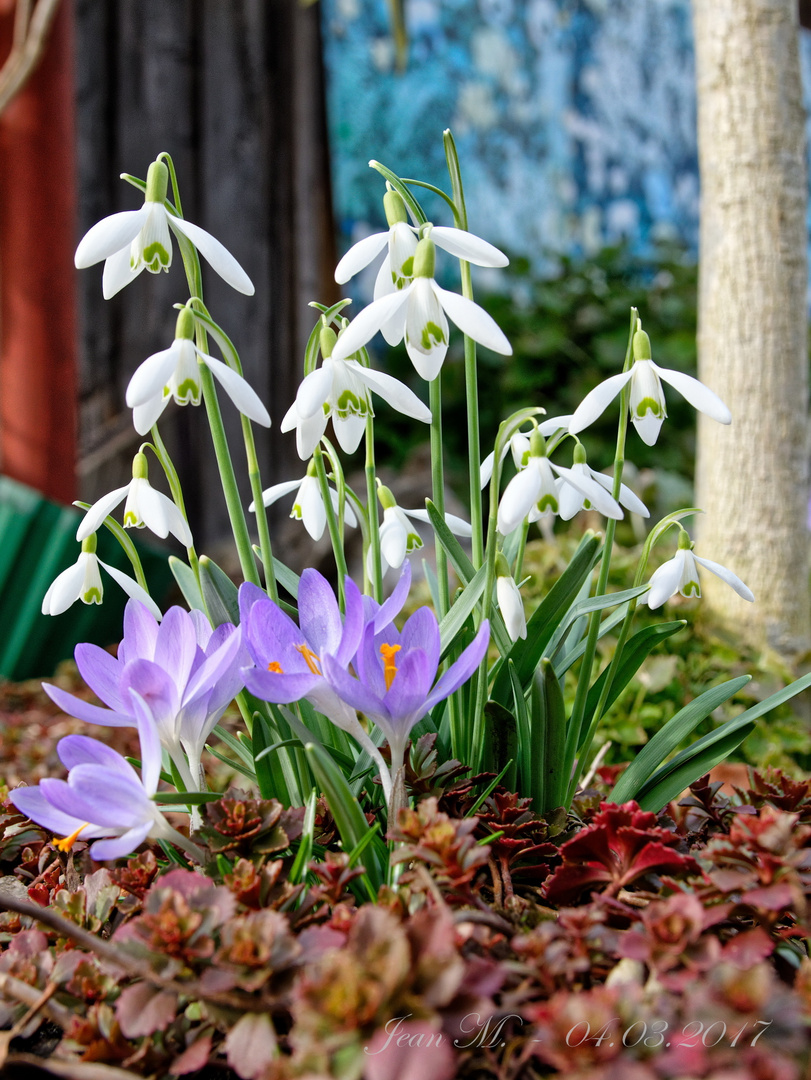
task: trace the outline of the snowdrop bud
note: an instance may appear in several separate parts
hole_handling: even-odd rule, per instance
[[[414,278],[420,278],[420,277],[432,279],[434,277],[435,269],[436,248],[434,242],[428,237],[422,239],[418,242],[414,258]]]
[[[635,360],[650,360],[652,355],[650,340],[647,334],[641,330],[637,330],[633,338],[633,351]]]
[[[496,560],[496,571],[497,577],[496,588],[497,602],[507,630],[512,641],[527,637],[526,619],[521,595],[512,577],[506,559],[500,551]]]
[[[320,332],[320,351],[324,359],[331,357],[333,349],[337,340],[337,335],[331,327],[323,326]]]
[[[396,501],[390,489],[378,481],[378,488],[377,495],[381,506],[384,510],[396,507]]]
[[[147,174],[145,198],[146,202],[155,202],[163,204],[167,195],[169,175],[168,169],[164,162],[157,160],[151,163]]]
[[[187,306],[185,306],[179,311],[176,323],[175,339],[188,340],[193,340],[195,335],[195,321],[193,311]]]
[[[392,189],[386,191],[383,199],[384,209],[388,225],[391,227],[399,223],[408,223],[408,217],[407,210],[402,198],[398,192]]]

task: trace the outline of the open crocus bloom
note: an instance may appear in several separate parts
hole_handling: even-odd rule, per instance
[[[202,862],[202,851],[170,826],[154,801],[161,771],[161,750],[156,731],[148,717],[142,712],[138,715],[141,761],[141,777],[123,757],[111,748],[87,736],[69,735],[58,744],[58,755],[69,771],[67,780],[48,778],[42,780],[37,788],[20,788],[10,793],[10,799],[19,810],[44,827],[65,838],[57,845],[68,851],[77,838],[95,839],[90,851],[95,860],[117,859],[131,853],[148,837],[167,840],[180,846]]]
[[[656,570],[651,577],[649,593],[642,599],[641,603],[647,603],[651,609],[658,608],[678,592],[685,597],[700,597],[701,593],[698,569],[699,564],[726,582],[740,597],[753,603],[754,596],[750,589],[733,573],[719,564],[695,555],[689,545],[689,538],[685,540],[686,534],[682,533],[680,537],[680,545],[674,557]]]
[[[243,684],[241,670],[244,660],[240,630],[227,622],[213,630],[202,612],[187,612],[179,607],[169,608],[160,627],[152,614],[136,601],[130,601],[125,611],[123,639],[116,658],[100,647],[87,643],[76,646],[75,661],[84,680],[106,707],[99,707],[74,696],[53,685],[43,684],[45,690],[60,708],[79,719],[108,726],[136,726],[139,711],[148,718],[158,738],[175,763],[188,788],[198,790],[200,760],[206,739]]]
[[[212,267],[228,284],[243,294],[253,295],[254,287],[245,271],[223,245],[204,229],[168,212],[165,206],[168,182],[168,169],[162,161],[154,161],[148,171],[144,205],[139,210],[117,213],[103,219],[89,230],[78,245],[75,255],[75,264],[80,270],[104,260],[103,293],[105,299],[111,298],[146,269],[153,273],[168,271],[172,260],[172,244],[170,231],[189,240]]]

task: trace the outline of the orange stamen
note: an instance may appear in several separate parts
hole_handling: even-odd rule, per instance
[[[54,838],[53,842],[55,847],[64,852],[70,852],[79,835],[90,823],[86,822],[78,827],[72,834],[62,839]]]
[[[390,645],[385,643],[380,645],[380,652],[384,661],[384,675],[386,683],[387,691],[391,688],[394,679],[397,673],[397,669],[395,661],[396,653],[400,651],[401,645]]]
[[[283,669],[279,663],[275,661],[273,661],[268,664],[267,669],[269,672],[276,673],[283,673]]]
[[[295,647],[302,655],[310,671],[314,674],[321,675],[320,670],[315,662],[320,663],[320,658],[305,644],[300,644]]]

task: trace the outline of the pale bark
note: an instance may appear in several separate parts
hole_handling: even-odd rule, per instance
[[[712,616],[737,628],[751,643],[769,645],[788,657],[807,650],[811,636],[808,572],[808,395],[806,221],[807,185],[796,0],[693,0],[698,94],[698,121],[701,203],[699,315],[699,377],[725,400],[734,415],[730,428],[701,415],[698,428],[697,503],[707,514],[698,520],[696,553],[732,569],[755,592],[756,604],[747,604],[710,573],[702,574],[703,600]]]

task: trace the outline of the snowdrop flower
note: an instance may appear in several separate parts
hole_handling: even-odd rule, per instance
[[[658,608],[677,592],[686,597],[693,596],[699,598],[701,594],[698,569],[698,565],[703,566],[727,583],[740,597],[753,603],[755,597],[751,591],[736,575],[719,564],[696,556],[692,551],[693,546],[686,531],[682,529],[679,535],[678,549],[675,556],[656,570],[651,577],[649,593],[640,601],[648,604],[651,609]]]
[[[526,468],[530,453],[530,434],[525,434],[519,431],[514,434],[503,448],[501,455],[501,462],[511,452],[517,470]],[[553,436],[558,432],[567,430],[571,416],[567,415],[550,418],[537,425],[537,430],[546,438]],[[491,451],[483,461],[480,468],[480,478],[481,488],[485,487],[492,477],[495,451]]]
[[[613,479],[602,473],[596,472],[587,465],[585,450],[579,443],[575,449],[573,466],[564,480],[559,490],[559,514],[562,520],[569,520],[583,508],[590,508],[592,501],[587,492],[594,492],[593,484],[597,484],[610,495],[613,503]],[[621,506],[643,517],[649,517],[649,510],[630,488],[621,483],[618,502]],[[607,517],[612,517],[614,513],[606,513]],[[595,503],[596,509],[601,508]]]
[[[418,229],[408,224],[408,214],[401,196],[388,185],[388,189],[383,199],[389,230],[366,237],[351,248],[340,261],[335,272],[335,280],[342,285],[365,267],[388,245],[388,251],[381,265],[374,287],[374,299],[403,289],[412,281],[418,240]],[[461,259],[485,267],[502,267],[508,265],[508,258],[494,246],[464,230],[430,225],[430,235],[436,244]],[[403,335],[401,331],[398,336],[396,324],[385,321],[381,327],[382,334],[389,344],[396,345]]]
[[[265,427],[270,427],[270,416],[258,396],[245,379],[227,364],[204,353],[194,343],[195,322],[192,310],[187,305],[178,313],[174,343],[168,349],[152,355],[143,362],[132,376],[126,392],[126,404],[133,409],[133,420],[136,431],[144,436],[157,421],[172,397],[178,405],[200,405],[202,389],[199,367],[200,362],[204,363],[222,386],[240,413]]]
[[[89,508],[77,531],[77,540],[82,541],[99,528],[107,516],[126,498],[123,523],[124,528],[134,527],[139,528],[148,527],[157,537],[166,538],[170,532],[187,548],[192,545],[192,536],[187,522],[180,510],[171,499],[151,487],[148,480],[148,469],[146,456],[140,452],[135,455],[132,468],[133,478],[128,484],[104,496]]]
[[[315,464],[312,460],[304,478],[280,483],[272,486],[263,492],[263,505],[267,507],[294,490],[296,495],[290,517],[296,520],[301,520],[312,539],[318,541],[323,534],[327,522],[326,512],[316,471]],[[351,507],[347,502],[344,507],[344,521],[347,526],[356,527],[357,520]],[[336,491],[330,487],[330,496],[335,513],[339,513],[339,498]],[[255,512],[255,501],[249,505],[249,512]]]
[[[395,344],[405,337],[407,351],[419,375],[429,382],[437,377],[447,352],[449,337],[447,315],[469,337],[501,354],[512,355],[512,349],[506,337],[491,317],[473,301],[439,287],[434,279],[435,245],[432,239],[424,237],[418,244],[414,260],[414,278],[403,289],[376,299],[359,314],[340,335],[332,354],[334,359],[345,359],[360,349],[386,324],[390,332],[389,343]]]
[[[53,685],[42,684],[51,699],[68,714],[88,722],[116,727],[137,725],[138,708],[153,724],[161,743],[171,757],[189,790],[200,790],[200,763],[206,740],[224,712],[243,685],[240,668],[244,661],[240,630],[225,622],[213,630],[207,618],[199,611],[188,612],[178,606],[170,608],[160,624],[145,606],[132,600],[127,605],[124,618],[124,635],[115,658],[97,645],[83,643],[76,646],[75,659],[83,679],[105,707],[96,706]]]
[[[170,228],[177,236],[187,238],[224,280],[238,291],[253,296],[254,287],[244,270],[222,244],[202,228],[169,213],[165,206],[169,176],[167,166],[157,159],[149,166],[144,203],[140,210],[114,214],[95,224],[81,240],[75,254],[76,268],[86,268],[104,260],[103,293],[105,299],[111,298],[147,268],[153,274],[168,270],[172,260],[172,245]]]
[[[681,372],[659,367],[652,361],[649,335],[638,329],[633,338],[634,362],[629,370],[607,379],[588,394],[574,412],[568,430],[573,434],[577,434],[596,420],[627,383],[631,383],[629,407],[631,420],[643,442],[651,446],[655,444],[662,424],[667,415],[662,380],[670,384],[694,407],[723,424],[731,424],[731,413],[721,399],[698,380]]]
[[[503,618],[508,633],[513,643],[520,638],[525,639],[527,635],[526,617],[522,598],[519,590],[510,572],[505,556],[499,551],[496,560],[496,593],[499,610]]]
[[[383,520],[379,531],[382,569],[385,574],[389,568],[399,568],[407,555],[423,547],[423,540],[413,525],[412,521],[431,523],[427,510],[406,510],[398,506],[390,489],[378,482],[378,498],[383,508]],[[454,514],[445,514],[445,522],[456,536],[468,537],[472,536],[472,527],[466,522]],[[371,565],[369,571],[371,577]]]
[[[167,821],[156,804],[155,799],[161,768],[161,750],[156,731],[141,707],[137,704],[141,760],[141,775],[115,750],[87,736],[71,735],[59,740],[58,755],[69,770],[67,780],[44,778],[36,788],[18,788],[8,796],[17,808],[39,824],[59,835],[71,831],[56,845],[67,852],[79,836],[88,839],[108,837],[94,842],[89,852],[95,860],[117,859],[131,853],[147,838],[166,840],[179,846],[202,863],[204,857],[201,850],[175,830]]]
[[[60,573],[47,590],[42,603],[42,613],[54,616],[61,614],[79,599],[86,604],[102,604],[103,587],[99,567],[103,568],[129,596],[138,600],[150,610],[156,619],[161,619],[161,611],[140,584],[121,571],[99,559],[96,554],[97,536],[93,534],[82,541],[82,550],[75,564]]]
[[[431,421],[431,410],[403,383],[389,375],[365,367],[353,360],[335,360],[331,354],[337,337],[330,326],[321,329],[322,366],[305,377],[298,390],[295,400],[282,421],[281,431],[296,429],[298,454],[304,461],[310,458],[321,439],[331,417],[337,441],[345,452],[352,453],[356,450],[365,431],[366,417],[374,414],[369,391],[374,390],[399,412],[426,423]]]

